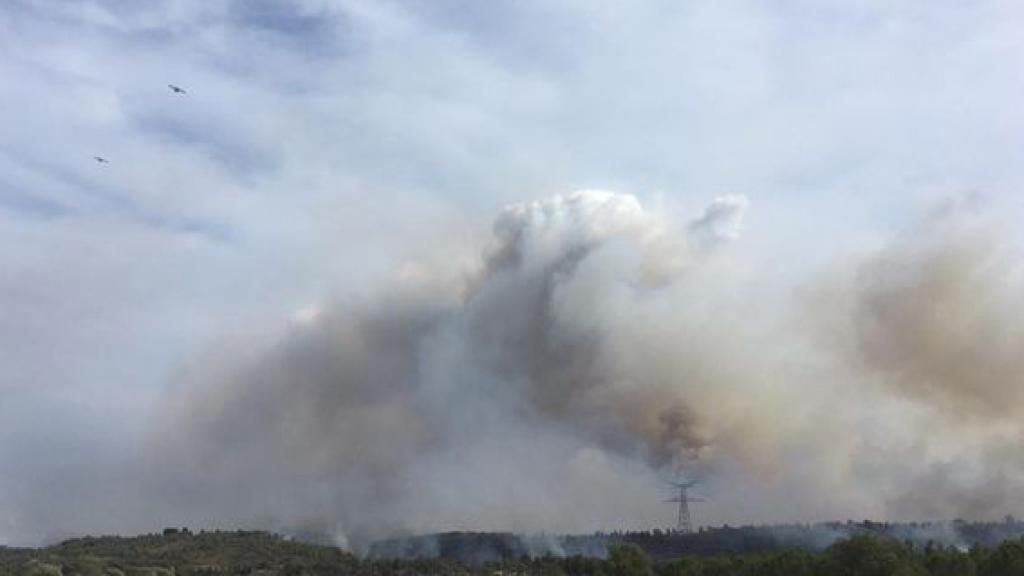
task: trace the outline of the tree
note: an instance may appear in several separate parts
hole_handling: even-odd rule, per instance
[[[1018,576],[1024,573],[1024,539],[1004,542],[990,554],[980,565],[978,571],[979,576]]]
[[[927,576],[927,572],[910,546],[896,541],[871,534],[855,536],[835,543],[827,550],[826,557],[827,573],[831,576]]]
[[[611,576],[653,576],[653,572],[651,559],[644,550],[634,544],[618,544],[610,547],[608,558],[608,568]]]
[[[702,563],[699,559],[692,556],[686,556],[661,564],[659,564],[656,569],[658,576],[700,576],[702,571]]]
[[[929,544],[923,551],[923,562],[930,576],[976,576],[976,563],[971,554],[949,547],[936,546]]]
[[[761,557],[759,561],[751,565],[744,574],[751,576],[810,576],[815,574],[818,562],[816,556],[806,551],[789,550],[769,554]]]

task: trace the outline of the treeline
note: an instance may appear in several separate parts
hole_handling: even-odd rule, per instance
[[[416,575],[549,576],[1024,576],[1024,540],[1010,540],[993,547],[976,546],[967,550],[932,544],[919,545],[871,533],[861,534],[835,542],[823,551],[789,550],[716,556],[685,556],[657,563],[639,546],[627,543],[611,545],[606,558],[577,556],[561,557],[552,556],[508,558],[475,566],[444,559],[382,559],[360,558],[334,547],[298,542],[261,532],[177,532],[131,538],[108,537],[75,539],[44,549],[0,549],[0,574],[35,576],[182,576],[239,575],[262,576],[411,576]]]
[[[377,541],[370,546],[368,555],[373,558],[407,558],[440,557],[466,564],[477,564],[524,556],[573,556],[604,557],[609,547],[618,544],[635,544],[657,561],[693,555],[704,556],[746,555],[781,550],[823,551],[837,541],[860,535],[876,535],[921,546],[928,544],[960,548],[981,547],[992,548],[1007,540],[1024,538],[1024,524],[1009,517],[1000,522],[893,523],[865,521],[854,521],[808,524],[729,526],[703,528],[693,533],[663,530],[616,532],[579,535],[523,534],[489,532],[454,532],[413,536]]]
[[[205,574],[282,574],[301,574],[314,567],[330,567],[330,574],[356,574],[359,562],[356,557],[335,547],[314,545],[290,540],[262,531],[205,531],[195,534],[187,530],[168,529],[162,534],[153,534],[127,538],[114,536],[75,538],[47,548],[0,548],[0,574],[43,576],[155,576]]]
[[[730,554],[744,554],[784,549],[798,549],[810,551],[822,551],[837,541],[855,536],[872,534],[924,546],[928,543],[961,548],[978,547],[994,547],[1007,540],[1024,538],[1024,523],[1008,516],[1001,522],[968,522],[964,521],[896,523],[867,521],[853,521],[806,524],[730,526],[703,528],[696,532],[685,534],[670,530],[641,531],[566,537],[566,549],[587,549],[587,539],[600,538],[610,543],[629,543],[638,545],[656,559],[667,559],[687,555],[720,556]]]

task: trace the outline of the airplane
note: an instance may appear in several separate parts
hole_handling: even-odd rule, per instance
[[[177,86],[172,84],[168,84],[168,86],[174,93],[179,94],[187,94],[187,92],[183,89]]]
[[[103,163],[109,163],[109,160],[99,156],[94,156],[95,161],[102,164]]]

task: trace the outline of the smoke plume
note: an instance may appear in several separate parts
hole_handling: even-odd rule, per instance
[[[877,388],[875,406],[905,402],[915,413],[904,422],[905,447],[873,465],[875,475],[884,474],[893,494],[887,503],[891,516],[938,518],[994,518],[1020,510],[1019,492],[1024,485],[1024,462],[1017,447],[1024,431],[1020,421],[1024,407],[1024,310],[1019,301],[1023,277],[1019,250],[1013,247],[1004,228],[976,207],[952,206],[938,212],[861,262],[836,308],[844,311],[829,340],[839,341],[851,385]]]
[[[213,485],[229,483],[263,503],[278,486],[307,495],[310,481],[329,493],[328,515],[346,529],[424,528],[412,511],[437,497],[431,493],[476,477],[477,483],[454,504],[458,514],[471,507],[470,527],[488,507],[499,517],[509,505],[524,506],[541,487],[522,477],[594,451],[603,466],[641,467],[671,474],[681,468],[703,475],[705,462],[720,446],[741,450],[751,432],[774,434],[764,403],[776,403],[746,379],[755,357],[733,363],[729,347],[744,345],[727,318],[711,309],[713,295],[699,278],[716,257],[712,248],[734,239],[747,201],[739,196],[721,199],[685,228],[643,208],[634,197],[594,190],[508,207],[495,221],[492,240],[470,277],[440,285],[406,281],[385,289],[369,300],[326,307],[272,345],[243,361],[219,359],[190,373],[159,450],[173,456],[189,477],[207,477]],[[524,482],[506,490],[524,492],[511,502],[501,500],[502,484]],[[521,527],[512,513],[510,528],[553,528],[526,519]],[[516,453],[535,452],[521,461]]]
[[[125,468],[137,487],[140,515],[177,525],[282,527],[328,531],[357,549],[376,537],[441,530],[579,531],[664,525],[672,520],[658,501],[663,479],[682,474],[699,479],[711,501],[695,513],[717,522],[799,521],[854,517],[909,520],[1018,514],[1024,464],[1017,449],[1024,406],[1019,260],[995,226],[961,208],[936,215],[871,251],[836,256],[829,267],[791,289],[781,289],[734,257],[728,245],[740,239],[747,200],[739,195],[720,198],[687,222],[645,207],[633,196],[601,191],[584,191],[508,207],[497,217],[488,243],[470,270],[406,268],[371,294],[318,304],[299,312],[288,329],[270,342],[229,342],[183,372],[153,426],[145,455]]]

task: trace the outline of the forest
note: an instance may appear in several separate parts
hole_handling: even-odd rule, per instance
[[[894,522],[856,521],[792,524],[703,527],[691,534],[673,530],[619,531],[568,535],[546,534],[520,534],[496,532],[449,532],[378,540],[370,545],[367,555],[373,558],[407,558],[438,557],[474,565],[515,557],[567,556],[604,557],[609,548],[618,544],[636,545],[658,563],[684,556],[721,556],[751,554],[787,550],[821,552],[837,541],[863,535],[873,535],[920,546],[944,546],[962,550],[974,547],[993,548],[1005,541],[1024,538],[1024,524],[1009,516],[998,522]]]
[[[922,544],[864,531],[836,541],[819,551],[792,548],[767,551],[708,555],[686,554],[674,558],[656,560],[640,545],[624,542],[610,544],[604,557],[568,556],[511,556],[476,564],[444,558],[384,558],[360,557],[332,546],[297,541],[266,532],[244,531],[229,532],[219,531],[193,533],[186,529],[167,529],[164,533],[132,537],[89,537],[73,539],[45,548],[0,548],[0,574],[35,576],[181,576],[216,575],[289,576],[480,575],[492,576],[533,575],[556,576],[1019,576],[1024,574],[1024,539],[1006,540],[994,546],[975,545],[966,549],[929,542]]]

